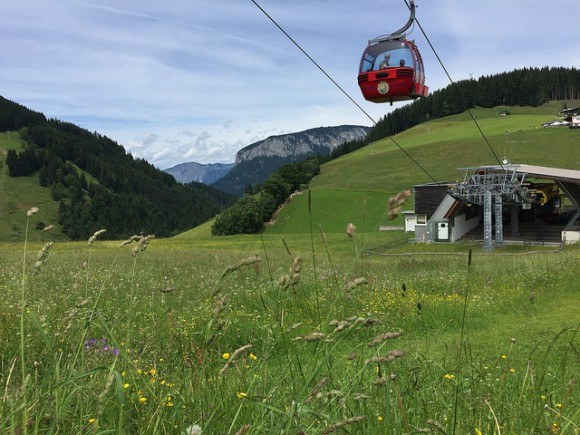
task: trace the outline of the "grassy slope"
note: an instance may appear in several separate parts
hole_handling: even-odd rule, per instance
[[[543,129],[541,124],[558,118],[557,114],[563,107],[563,102],[554,102],[536,108],[526,107],[498,107],[490,109],[477,108],[471,111],[487,140],[483,138],[468,112],[423,123],[392,138],[427,171],[428,176],[389,139],[384,139],[323,165],[320,174],[312,181],[310,202],[307,193],[294,197],[282,210],[273,226],[268,226],[264,235],[307,234],[312,230],[317,234],[322,226],[325,233],[343,233],[349,221],[354,223],[359,232],[374,233],[373,238],[396,239],[402,235],[376,235],[379,225],[403,225],[402,216],[391,222],[386,217],[386,204],[389,197],[404,189],[411,189],[413,185],[432,182],[430,176],[438,181],[453,181],[462,179],[464,173],[457,169],[475,166],[497,164],[496,156],[500,159],[507,157],[512,162],[575,169],[580,168],[580,133],[567,128]],[[178,235],[178,240],[200,240],[210,238],[210,224]],[[499,116],[503,110],[508,110],[512,115],[504,117]],[[412,208],[410,199],[405,208]],[[580,102],[567,102],[570,106]]]
[[[432,182],[430,178],[389,139],[385,139],[323,165],[321,173],[311,182],[312,195],[312,217],[316,228],[320,222],[327,232],[344,231],[348,222],[353,222],[361,231],[375,231],[380,224],[403,224],[400,217],[394,222],[387,222],[385,215],[385,206],[388,198],[403,189],[410,188],[416,184]],[[552,118],[561,108],[558,103],[538,108],[509,108],[512,116],[500,117],[501,108],[473,110],[474,114],[491,147],[500,159],[507,155],[511,162],[576,169],[580,168],[579,132],[569,129],[544,129],[538,126]],[[422,124],[398,135],[394,139],[403,148],[437,181],[452,181],[461,179],[464,174],[457,169],[489,164],[497,164],[497,160],[468,114],[464,113]],[[306,194],[294,199],[279,215],[277,225],[268,229],[266,233],[300,233],[309,231],[308,206]]]
[[[22,150],[24,143],[16,132],[0,133],[0,241],[23,241],[26,230],[26,212],[32,207],[36,205],[42,212],[31,217],[29,228],[29,240],[33,241],[56,240],[66,240],[64,236],[59,235],[57,220],[59,203],[51,199],[50,189],[39,186],[37,174],[27,177],[10,178],[8,174],[8,169],[5,163],[6,153],[8,149]],[[41,232],[35,229],[37,224],[49,225],[53,224],[56,228],[52,230],[50,234]]]

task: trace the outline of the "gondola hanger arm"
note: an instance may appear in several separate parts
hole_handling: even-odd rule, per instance
[[[410,16],[408,20],[404,26],[389,35],[383,35],[371,40],[369,40],[369,44],[389,40],[403,39],[406,36],[404,32],[411,27],[415,18],[415,5],[414,0],[410,0],[409,5],[410,12]]]

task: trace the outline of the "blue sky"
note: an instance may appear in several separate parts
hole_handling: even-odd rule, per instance
[[[323,126],[346,124],[371,125],[369,119],[354,105],[248,0],[50,0],[1,0],[0,11],[0,95],[52,117],[74,123],[112,138],[136,155],[163,169],[188,160],[202,163],[233,162],[238,149],[269,136]],[[559,0],[548,2],[536,0],[504,1],[416,0],[416,15],[454,81],[509,71],[517,68],[551,66],[580,67],[580,38],[577,31],[580,18],[580,2]],[[409,14],[403,0],[258,0],[258,2],[375,120],[404,103],[376,105],[363,100],[356,81],[359,60],[369,38],[394,31],[405,23]],[[407,35],[419,45],[424,61],[430,90],[441,89],[450,83],[420,31],[417,27]]]

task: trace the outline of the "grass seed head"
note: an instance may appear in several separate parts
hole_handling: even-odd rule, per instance
[[[399,331],[394,331],[396,332],[388,332],[380,335],[376,337],[370,342],[368,344],[369,347],[378,345],[379,344],[386,340],[399,337],[403,333]]]
[[[45,264],[47,260],[49,253],[51,246],[52,248],[53,242],[47,242],[41,250],[37,255],[37,260],[34,265],[34,270],[38,273],[43,264]]]
[[[387,214],[388,219],[391,220],[395,219],[401,211],[404,204],[411,194],[410,190],[407,189],[400,192],[393,197],[389,198],[388,203],[388,208],[389,210]]]
[[[355,236],[356,228],[356,227],[353,223],[349,223],[347,226],[346,232],[349,237],[352,238]]]
[[[98,237],[99,236],[107,231],[106,229],[101,229],[97,231],[88,239],[88,245],[91,245]]]
[[[324,435],[334,432],[346,426],[352,425],[357,423],[365,419],[367,417],[364,415],[359,415],[361,416],[352,417],[333,424],[329,426],[322,430],[321,434]]]

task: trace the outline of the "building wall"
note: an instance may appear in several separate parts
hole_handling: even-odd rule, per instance
[[[466,234],[473,229],[478,226],[481,221],[481,216],[476,216],[468,220],[465,214],[457,216],[453,219],[453,225],[451,229],[451,234],[450,241],[454,242],[462,238]]]

